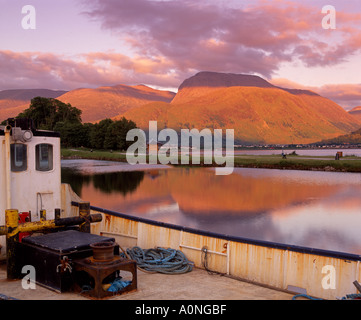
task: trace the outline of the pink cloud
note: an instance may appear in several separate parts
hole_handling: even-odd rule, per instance
[[[85,2],[89,9],[87,14],[102,24],[103,28],[116,32],[142,57],[162,56],[171,63],[173,69],[183,76],[202,70],[211,70],[223,72],[256,73],[269,77],[278,69],[281,63],[294,61],[298,58],[306,67],[319,66],[328,66],[338,64],[360,50],[360,26],[356,24],[361,15],[339,11],[338,29],[332,33],[322,28],[321,23],[323,17],[320,7],[289,1],[258,1],[254,4],[237,9],[218,5],[214,2],[207,1],[200,3],[188,0],[184,1],[112,0],[91,0]]]
[[[8,51],[0,51],[0,89],[33,88],[72,89],[80,87],[97,87],[101,85],[128,84],[157,84],[160,86],[172,86],[176,87],[180,84],[167,74],[167,69],[171,66],[163,57],[148,59],[144,57],[137,57],[131,58],[122,54],[93,52],[71,57],[49,53],[33,52],[27,52],[19,53],[7,50]],[[164,64],[164,69],[160,68],[160,64]]]
[[[31,88],[47,87],[61,89],[66,89],[69,85],[76,84],[81,82],[90,84],[90,82],[100,80],[98,73],[90,66],[62,56],[50,53],[30,52],[25,52],[19,53],[11,51],[0,51],[0,85],[2,89],[11,88],[22,88],[26,87]]]
[[[337,10],[337,30],[323,30],[321,26],[321,7],[314,5],[313,1],[299,2],[282,0],[268,1],[234,1],[232,6],[224,1],[206,0],[199,2],[192,0],[157,1],[153,0],[83,0],[87,17],[100,23],[105,31],[118,35],[119,43],[115,40],[114,49],[119,45],[120,52],[113,51],[101,52],[86,52],[73,56],[40,52],[21,52],[0,50],[0,89],[44,87],[58,89],[73,89],[79,87],[95,87],[103,85],[126,84],[148,84],[161,87],[178,87],[182,81],[200,71],[209,71],[258,74],[270,79],[279,69],[282,64],[301,61],[305,67],[332,66],[346,60],[351,56],[360,53],[361,43],[361,14]],[[125,49],[130,51],[122,51],[124,42],[128,45]],[[332,89],[324,91],[331,95]]]
[[[337,103],[347,110],[349,110],[357,106],[361,106],[361,84],[335,84],[325,85],[320,87],[304,86],[295,82],[289,81],[288,79],[278,78],[270,80],[271,83],[277,86],[285,88],[310,90],[319,94]]]
[[[321,87],[319,91],[321,95],[327,97],[345,107],[348,111],[349,109],[357,106],[361,106],[361,84],[340,84],[338,85],[326,85]]]

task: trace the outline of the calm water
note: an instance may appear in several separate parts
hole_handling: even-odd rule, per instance
[[[219,233],[248,238],[329,250],[361,254],[361,174],[349,173],[317,172],[236,168],[233,174],[228,176],[216,176],[213,169],[199,168],[177,168],[141,166],[134,171],[136,167],[116,162],[81,160],[64,160],[62,164],[62,181],[70,184],[76,193],[92,205],[140,217]]]

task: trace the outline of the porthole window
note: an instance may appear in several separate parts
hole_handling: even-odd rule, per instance
[[[10,148],[11,166],[11,171],[13,172],[17,172],[26,171],[27,169],[27,146],[23,144],[11,144]]]
[[[36,170],[39,171],[49,171],[53,169],[53,146],[49,144],[38,144],[40,145],[36,145]]]

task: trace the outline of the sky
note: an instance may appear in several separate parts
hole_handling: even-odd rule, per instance
[[[143,84],[156,88],[176,90],[184,80],[201,71],[209,71],[258,75],[276,85],[285,87],[310,89],[337,102],[346,109],[361,105],[361,0],[305,0],[301,1],[287,0],[162,0],[26,0],[0,0],[0,89],[43,88],[58,90],[68,90],[122,84],[132,85]],[[329,11],[321,11],[326,6],[331,6],[336,10],[333,21]],[[21,11],[26,4],[32,6],[33,11]],[[334,28],[329,28],[331,22],[335,22]]]

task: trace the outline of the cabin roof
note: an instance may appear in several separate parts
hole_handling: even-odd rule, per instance
[[[38,130],[34,130],[33,133],[34,136],[43,137],[56,137],[60,138],[60,133],[52,131]]]
[[[9,124],[13,127],[18,127],[22,129],[23,130],[31,130],[33,134],[33,136],[38,137],[55,137],[60,138],[60,134],[57,132],[45,130],[37,130],[33,125],[33,123],[31,119],[15,119],[11,118],[7,120],[9,121]],[[0,136],[4,136],[5,134],[5,126],[0,126]]]
[[[57,132],[41,130],[32,130],[34,138],[35,137],[51,137],[60,138],[60,134]],[[4,130],[0,129],[0,136],[4,136],[5,135]]]

